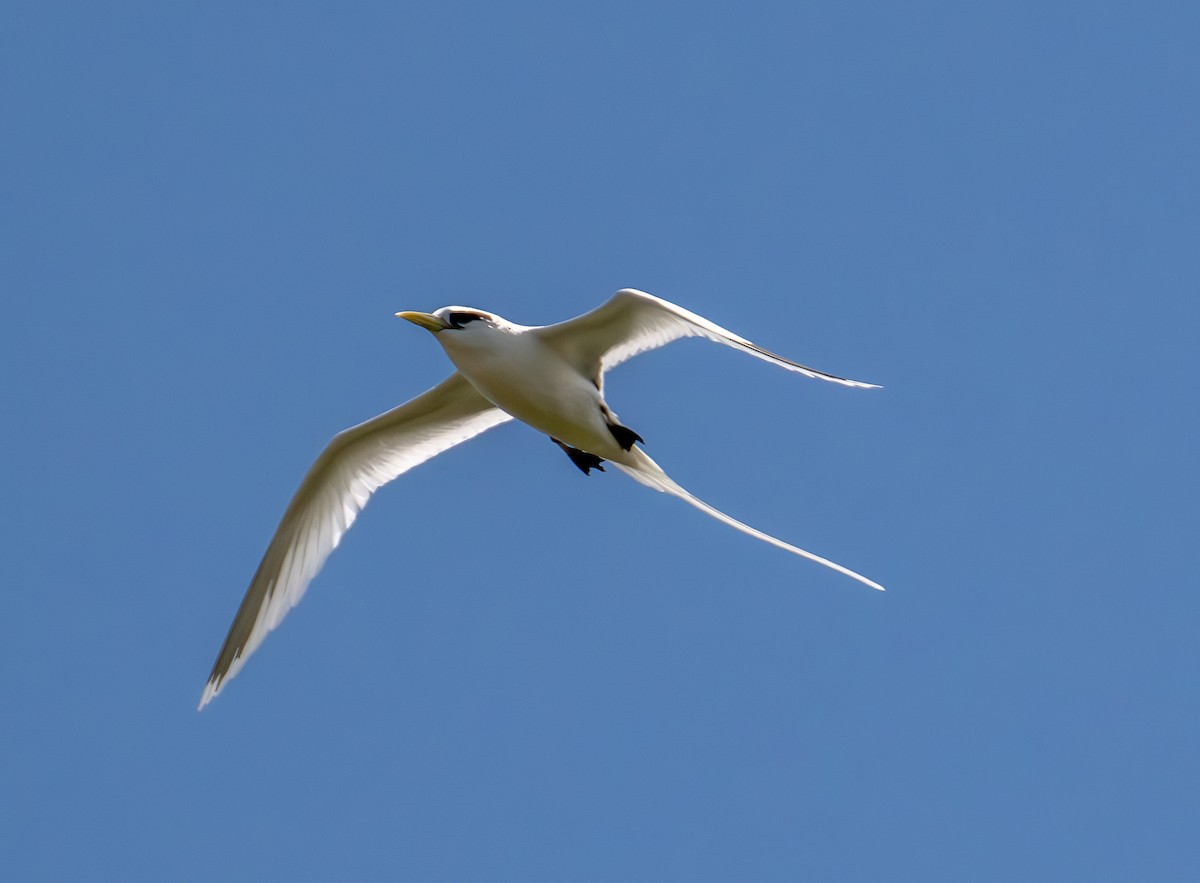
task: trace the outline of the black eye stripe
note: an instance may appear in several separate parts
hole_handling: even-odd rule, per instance
[[[447,319],[451,326],[457,329],[461,329],[468,322],[484,318],[478,314],[456,311],[448,314]]]

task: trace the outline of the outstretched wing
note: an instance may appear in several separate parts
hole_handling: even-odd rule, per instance
[[[414,467],[492,427],[513,419],[488,401],[457,372],[442,383],[403,405],[338,434],[316,460],[293,497],[248,589],[213,668],[200,701],[200,709],[214,698],[297,602],[375,490]]]
[[[536,329],[535,333],[567,360],[575,368],[593,379],[599,389],[606,371],[642,352],[657,348],[684,337],[698,336],[733,347],[756,357],[809,377],[860,388],[879,388],[874,385],[823,372],[776,355],[688,310],[639,290],[622,288],[607,302],[596,309],[568,321]]]

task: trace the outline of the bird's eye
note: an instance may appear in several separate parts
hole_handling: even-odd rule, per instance
[[[467,323],[476,320],[483,319],[480,314],[456,311],[448,314],[447,320],[453,328],[460,329]]]

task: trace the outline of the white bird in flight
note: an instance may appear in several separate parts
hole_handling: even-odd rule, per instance
[[[548,435],[586,475],[606,461],[645,486],[676,496],[717,520],[775,546],[828,567],[881,591],[884,587],[850,569],[752,528],[703,502],[674,482],[636,443],[644,441],[636,432],[622,425],[604,400],[603,374],[632,357],[684,337],[698,335],[807,376],[861,389],[879,387],[822,372],[782,358],[679,306],[635,289],[622,289],[600,307],[571,320],[548,326],[522,326],[478,309],[449,305],[432,313],[402,312],[395,314],[432,332],[457,369],[448,379],[406,403],[336,435],[309,470],[283,516],[245,595],[203,691],[200,709],[214,698],[300,598],[375,490],[418,465],[487,430],[515,418]]]

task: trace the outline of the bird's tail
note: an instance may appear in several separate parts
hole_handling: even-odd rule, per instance
[[[642,485],[679,498],[713,518],[744,533],[782,549],[830,568],[854,579],[872,588],[883,591],[883,586],[839,564],[785,542],[747,525],[737,520],[699,499],[675,482],[641,449],[635,447],[629,452],[634,464],[625,464],[613,461],[608,461]]]

